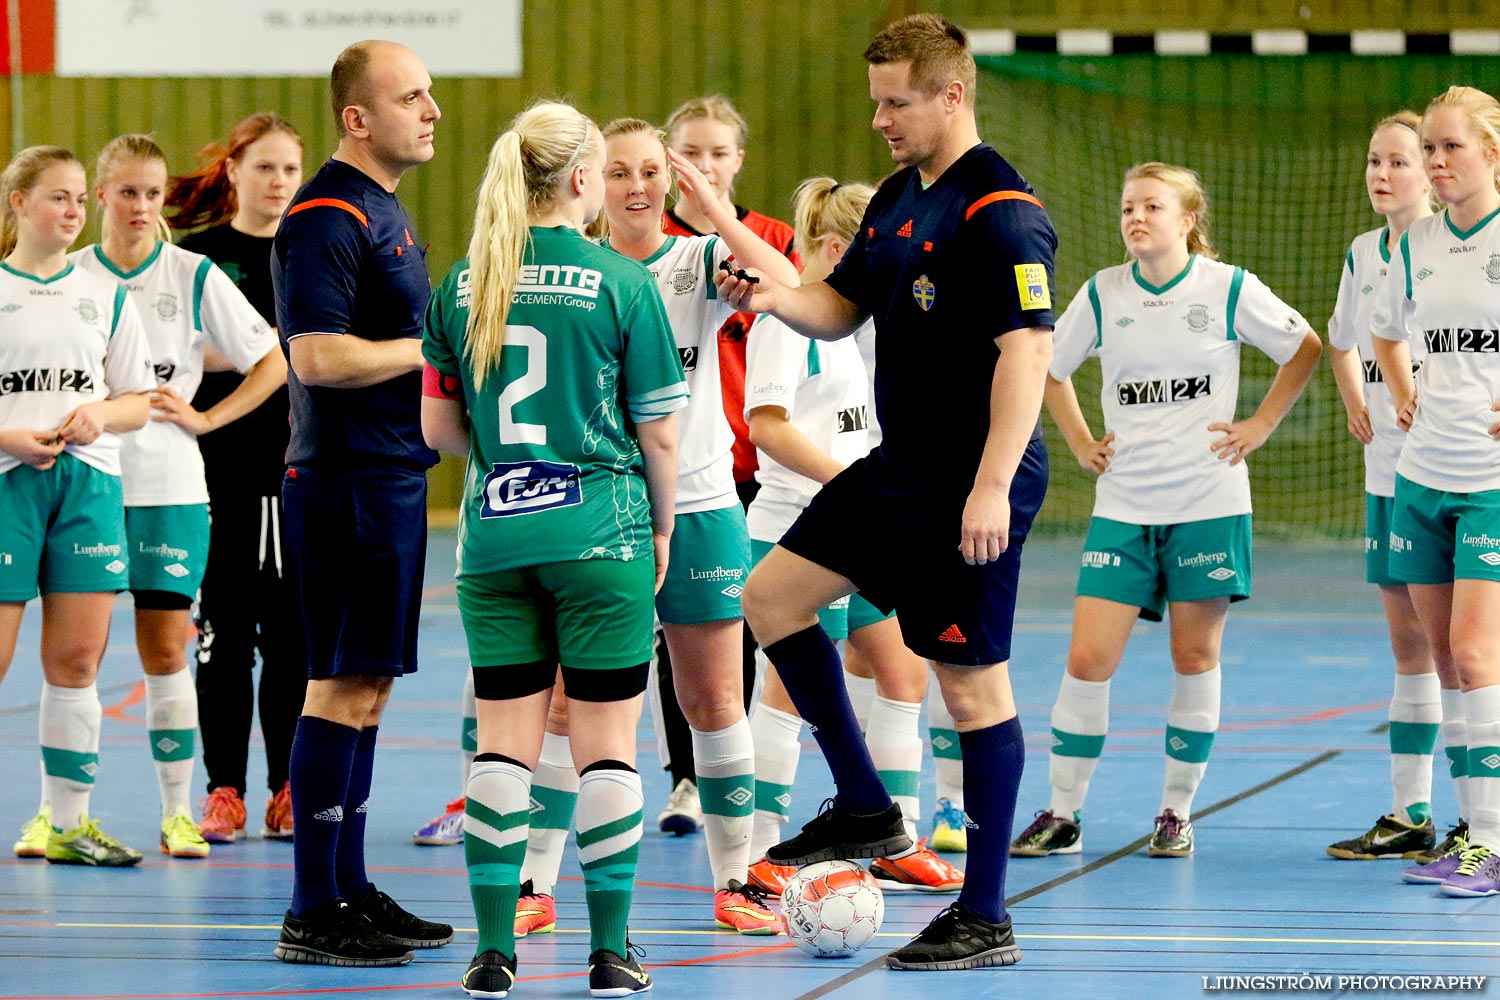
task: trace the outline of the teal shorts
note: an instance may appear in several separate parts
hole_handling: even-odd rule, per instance
[[[648,558],[631,560],[593,559],[548,564],[461,577],[456,582],[457,597],[471,662],[475,669],[547,662],[582,670],[614,670],[647,664],[652,656],[655,561]]]
[[[0,475],[0,602],[25,602],[40,594],[114,592],[126,589],[129,571],[121,479],[91,466],[65,451],[51,468],[42,472],[24,463]]]
[[[1150,621],[1161,621],[1167,602],[1203,600],[1227,596],[1234,602],[1249,598],[1251,586],[1251,516],[1246,514],[1166,525],[1135,525],[1098,517],[1092,519],[1084,547],[1077,594],[1141,607],[1140,617]]]
[[[164,591],[196,599],[205,572],[209,545],[209,513],[207,504],[126,507],[125,522],[129,545],[129,590],[134,591]]]
[[[672,624],[699,624],[742,617],[740,602],[750,563],[750,543],[743,509],[736,505],[716,510],[676,515],[665,582],[656,599],[657,614],[662,622]]]
[[[1395,498],[1366,493],[1365,561],[1367,582],[1381,586],[1403,586],[1404,582],[1395,578],[1390,572],[1389,543]]]
[[[847,639],[851,626],[850,615],[852,604],[851,597],[846,596],[823,608],[818,613],[819,622],[829,637],[835,641]],[[774,543],[751,538],[751,567],[757,566],[774,547]],[[879,615],[878,610],[870,609]],[[868,602],[862,602],[868,607]]]
[[[1415,584],[1446,584],[1458,579],[1500,580],[1500,490],[1460,493],[1436,490],[1413,483],[1398,475],[1389,538],[1389,571],[1394,580]]]
[[[881,622],[896,617],[896,611],[886,612],[882,611],[857,593],[850,596],[848,607],[848,628],[851,633],[867,626]]]

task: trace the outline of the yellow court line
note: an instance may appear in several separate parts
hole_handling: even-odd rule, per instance
[[[1285,937],[1150,935],[1024,934],[1017,934],[1017,940],[1031,941],[1159,942],[1164,943],[1232,943],[1430,947],[1436,946],[1488,948],[1500,948],[1500,940],[1454,940],[1353,939]],[[282,925],[180,924],[79,922],[59,922],[49,926],[74,929],[169,929],[267,931],[280,930]],[[728,935],[732,932],[716,930],[632,928],[633,937]],[[879,932],[876,937],[909,938],[912,934],[901,932]],[[588,929],[557,929],[554,934],[589,934]],[[457,927],[457,933],[477,933],[477,928]]]

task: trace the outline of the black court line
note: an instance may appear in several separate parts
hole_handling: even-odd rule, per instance
[[[1150,841],[1149,835],[1138,838],[1113,852],[1055,879],[1050,880],[1007,899],[1006,904],[1008,908],[1087,875],[1122,859],[1134,855]],[[1330,761],[1341,755],[1344,751],[1326,751],[1269,779],[1194,813],[1194,820],[1206,817],[1246,800]],[[794,1000],[817,1000],[873,972],[886,967],[884,953],[822,985],[797,996]]]

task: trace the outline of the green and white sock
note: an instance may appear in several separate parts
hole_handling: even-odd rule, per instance
[[[197,728],[199,724],[197,694],[192,675],[185,666],[171,675],[145,675],[145,703],[149,738],[160,794],[163,818],[169,817],[179,809],[189,810]]]
[[[466,789],[477,750],[477,708],[474,690],[473,669],[466,670],[462,699],[461,752],[462,773],[460,787]]]
[[[844,678],[850,701],[856,719],[862,732],[867,729],[870,715],[876,694],[876,683],[873,677],[864,678],[845,671]]]
[[[1468,742],[1468,765],[1470,846],[1483,846],[1500,852],[1500,684],[1467,691],[1464,696]]]
[[[1160,811],[1171,810],[1183,820],[1190,819],[1193,799],[1205,773],[1220,718],[1221,669],[1216,665],[1212,670],[1196,675],[1174,674],[1174,688],[1168,714],[1165,738],[1166,768]]]
[[[531,879],[535,893],[554,895],[568,834],[571,829],[579,793],[580,781],[572,759],[569,738],[548,732],[544,737],[539,763],[532,781],[530,827],[525,857],[520,876],[521,883]]]
[[[1082,680],[1065,673],[1051,716],[1052,744],[1049,760],[1049,780],[1052,788],[1050,808],[1054,815],[1066,819],[1076,819],[1081,812],[1092,776],[1101,757],[1109,725],[1110,681],[1092,682]]]
[[[1468,741],[1464,693],[1457,689],[1443,689],[1439,692],[1443,719],[1440,725],[1440,734],[1449,763],[1449,767],[1461,821],[1470,818],[1468,767]]]
[[[475,760],[467,786],[464,828],[465,855],[471,894],[478,925],[477,954],[494,948],[507,956],[515,956],[514,923],[520,880],[519,876],[526,849],[532,772],[511,760],[485,758],[499,755],[485,755]]]
[[[771,708],[762,703],[754,707],[749,723],[754,743],[755,791],[753,827],[748,857],[757,862],[769,847],[781,841],[783,824],[789,819],[792,791],[801,755],[800,738],[803,722],[800,717]]]
[[[962,812],[964,808],[962,753],[956,725],[946,706],[936,675],[932,673],[929,677],[927,704],[929,734],[935,768],[937,799],[947,799],[954,808]]]
[[[1414,825],[1421,825],[1431,818],[1431,793],[1434,749],[1442,716],[1439,681],[1435,672],[1413,675],[1396,675],[1393,694],[1389,709],[1389,744],[1391,755],[1391,776],[1393,796],[1392,813],[1399,819]]]
[[[918,838],[917,827],[920,816],[920,787],[922,752],[920,733],[921,704],[895,701],[877,695],[872,706],[866,731],[866,743],[882,783],[892,799],[900,806],[905,829],[915,848]]]
[[[43,800],[51,803],[53,826],[64,833],[77,828],[88,813],[90,797],[98,769],[102,707],[94,683],[82,688],[57,687],[44,682],[39,709],[39,737],[43,774]]]
[[[592,765],[581,775],[576,813],[578,854],[585,881],[586,902],[590,920],[590,950],[608,949],[622,956],[626,954],[626,938],[642,829],[643,799],[639,774],[614,760]]]
[[[715,889],[725,888],[730,881],[744,882],[748,875],[750,837],[753,825],[755,753],[750,725],[747,719],[742,719],[721,731],[707,732],[691,729],[691,734],[706,843]]]

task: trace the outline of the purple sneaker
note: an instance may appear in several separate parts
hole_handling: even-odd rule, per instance
[[[1468,847],[1466,842],[1462,847],[1453,850],[1429,863],[1409,868],[1402,873],[1403,881],[1416,884],[1438,884],[1443,883],[1456,872]]]
[[[1479,897],[1500,894],[1500,856],[1487,847],[1479,846],[1463,852],[1460,862],[1453,874],[1443,882],[1440,888],[1445,895],[1460,897]]]

